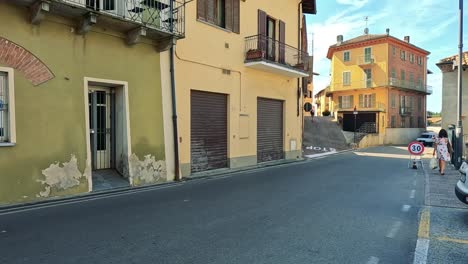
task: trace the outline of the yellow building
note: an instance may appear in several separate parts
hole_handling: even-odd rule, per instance
[[[427,86],[427,58],[429,52],[410,43],[409,35],[402,40],[389,36],[389,30],[384,34],[372,35],[367,33],[367,28],[365,34],[355,38],[345,41],[341,35],[337,37],[337,43],[329,47],[327,56],[331,61],[331,79],[330,90],[333,102],[329,106],[345,131],[360,131],[371,134],[365,144],[371,145],[386,144],[404,144],[415,139],[426,126],[426,95],[432,93],[431,88]],[[355,120],[355,111],[358,113]]]
[[[175,50],[175,79],[177,94],[178,141],[181,177],[195,176],[199,173],[217,169],[230,169],[254,165],[274,160],[295,159],[301,157],[302,114],[303,94],[302,79],[310,76],[306,47],[301,47],[303,22],[304,13],[315,13],[315,1],[311,0],[280,1],[262,0],[249,1],[241,0],[197,0],[186,5],[186,38],[178,41]]]
[[[317,116],[324,116],[324,112],[328,112],[327,111],[331,113],[332,111],[331,104],[332,106],[332,99],[329,86],[326,87],[326,88],[318,92],[314,97],[315,97],[315,101],[314,102],[316,106],[316,110]]]

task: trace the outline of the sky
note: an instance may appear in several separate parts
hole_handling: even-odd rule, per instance
[[[314,94],[323,89],[330,83],[330,62],[326,57],[329,46],[335,44],[337,35],[343,35],[345,41],[346,40],[362,35],[366,26],[365,17],[368,17],[369,34],[386,34],[386,28],[390,28],[390,35],[400,39],[409,35],[411,43],[430,52],[428,63],[428,69],[434,73],[428,76],[428,83],[433,89],[433,94],[428,97],[428,111],[441,112],[442,73],[435,64],[441,59],[458,54],[459,10],[459,1],[455,0],[316,0],[317,8],[317,15],[307,15],[307,27],[310,46],[308,51],[314,53],[314,71],[321,76],[314,76]],[[465,1],[463,35],[464,51],[468,50],[468,1]]]

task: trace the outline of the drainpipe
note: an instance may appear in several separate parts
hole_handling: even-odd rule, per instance
[[[298,5],[298,44],[299,54],[297,55],[301,55],[301,9],[302,1],[300,1]],[[297,101],[297,115],[299,118],[300,114],[300,97],[301,99],[302,92],[300,89],[300,78],[298,78],[297,81],[297,92],[298,96]],[[297,57],[300,58],[300,56]]]
[[[173,131],[173,138],[174,150],[175,172],[175,181],[181,181],[180,172],[179,156],[178,135],[177,117],[176,98],[175,74],[174,65],[174,50],[175,40],[173,39],[170,49],[170,69],[171,89],[172,109]],[[174,5],[173,1],[170,1],[170,13],[172,18],[173,14]],[[172,33],[174,30],[173,24],[175,20],[170,19],[170,27]]]

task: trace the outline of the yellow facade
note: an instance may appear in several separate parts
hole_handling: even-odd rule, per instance
[[[301,156],[302,115],[298,112],[298,106],[302,107],[302,95],[298,96],[297,78],[293,78],[278,74],[246,67],[244,62],[245,44],[245,37],[258,35],[258,10],[261,9],[274,18],[285,22],[286,26],[285,35],[286,44],[298,48],[298,14],[298,5],[300,1],[281,1],[257,0],[255,1],[240,1],[240,33],[235,33],[197,19],[197,0],[186,5],[186,38],[177,42],[175,54],[178,123],[180,160],[182,176],[190,176],[191,154],[191,91],[202,91],[225,94],[228,96],[228,147],[229,168],[234,168],[254,165],[258,162],[256,158],[257,148],[257,98],[269,98],[283,101],[284,154],[286,159],[294,159]],[[277,26],[277,35],[279,30]]]
[[[387,43],[383,43],[375,45],[353,48],[343,51],[338,51],[334,53],[331,62],[331,84],[330,88],[332,92],[336,91],[349,90],[364,88],[366,84],[364,69],[367,67],[364,63],[364,49],[370,47],[371,49],[371,56],[374,61],[372,68],[372,87],[385,85],[386,81],[388,78],[388,53],[389,47]],[[349,85],[343,84],[343,72],[347,71],[351,73],[351,81]],[[350,56],[350,61],[344,61],[344,52],[349,52]]]
[[[416,137],[421,129],[425,128],[425,115],[427,88],[426,84],[427,56],[429,52],[410,44],[408,35],[402,41],[387,34],[377,35],[366,34],[343,42],[342,36],[337,36],[337,43],[329,48],[327,56],[331,61],[331,76],[330,91],[333,100],[329,104],[330,109],[345,131],[352,131],[356,130],[367,133],[379,133],[379,144],[403,143]],[[321,95],[317,98],[322,105],[325,95]],[[354,124],[354,115],[357,111],[357,125]]]

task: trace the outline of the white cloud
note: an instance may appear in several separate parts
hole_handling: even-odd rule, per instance
[[[368,3],[368,0],[337,0],[337,3],[345,5],[350,5],[358,7],[361,7]]]

